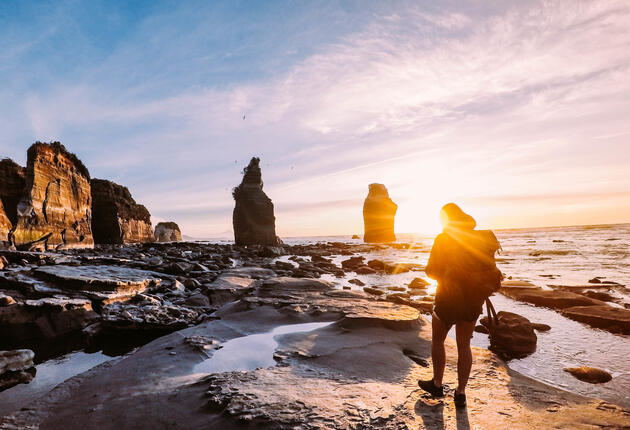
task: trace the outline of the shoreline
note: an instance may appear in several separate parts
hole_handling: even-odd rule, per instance
[[[257,427],[276,428],[299,425],[309,428],[348,428],[360,424],[376,428],[417,428],[418,424],[430,428],[453,425],[510,428],[524,428],[556,426],[564,428],[590,428],[594,425],[624,427],[630,417],[630,411],[609,403],[580,396],[535,380],[508,368],[505,363],[489,351],[473,347],[474,363],[468,392],[469,404],[467,410],[455,410],[451,398],[434,399],[420,392],[414,381],[430,374],[430,370],[391,348],[413,342],[417,356],[428,357],[430,324],[421,316],[417,328],[401,319],[393,321],[397,327],[385,328],[380,320],[348,319],[344,317],[332,326],[304,335],[280,336],[276,356],[277,366],[246,372],[231,372],[206,376],[190,373],[194,366],[204,360],[205,355],[187,343],[187,339],[213,334],[221,343],[244,334],[242,312],[256,312],[262,330],[287,321],[305,321],[303,314],[288,316],[268,305],[258,309],[226,311],[222,320],[213,321],[159,338],[130,355],[104,363],[63,383],[26,409],[0,420],[0,428],[14,428],[28,425],[54,429],[69,426],[92,428],[154,428],[168,424],[169,428],[188,428],[206,425],[221,425],[227,428]],[[456,377],[455,344],[450,338],[446,343],[448,361],[444,380],[451,388]],[[378,370],[363,360],[389,357],[388,367]],[[335,340],[341,332],[347,337],[342,348]],[[345,359],[353,355],[357,363],[350,365]],[[307,367],[314,376],[305,374],[305,361]],[[346,410],[337,410],[342,403]]]
[[[415,329],[395,315],[425,310],[431,296],[430,287],[406,302],[415,307],[393,303],[371,294],[369,290],[379,290],[391,295],[402,294],[398,288],[390,292],[379,280],[391,285],[402,285],[404,280],[424,275],[423,265],[409,262],[391,266],[396,273],[387,273],[388,261],[376,275],[359,275],[354,272],[364,266],[350,267],[339,263],[363,255],[376,259],[386,257],[396,259],[411,251],[424,255],[426,249],[422,246],[401,244],[381,245],[331,243],[320,245],[285,245],[278,247],[241,247],[180,242],[168,244],[152,244],[89,250],[70,250],[59,253],[14,253],[7,272],[0,276],[0,290],[14,295],[18,303],[26,303],[28,294],[41,296],[67,294],[74,304],[80,297],[90,297],[91,308],[102,321],[96,325],[91,322],[81,329],[84,334],[104,330],[124,336],[163,330],[163,334],[140,350],[170,339],[170,333],[202,332],[206,325],[217,326],[217,321],[232,320],[242,334],[278,323],[326,321],[333,316],[351,321],[350,325],[335,333],[334,338],[355,337],[359,343],[370,338],[384,328],[388,330],[385,343],[402,336],[395,348],[383,352],[378,347],[372,352],[385,358],[399,353],[392,363],[394,369],[404,368],[414,378],[427,376],[425,367],[409,363],[410,359],[400,351],[414,350],[408,336]],[[599,420],[595,400],[570,402],[564,393],[583,398],[564,388],[558,388],[522,374],[505,365],[499,372],[490,357],[496,357],[489,351],[475,351],[484,366],[504,376],[514,372],[506,381],[523,377],[547,386],[543,391],[561,399],[562,408]],[[259,384],[270,377],[269,383],[286,384],[296,375],[278,375],[276,368],[293,367],[304,374],[319,370],[311,365],[318,360],[299,349],[287,355],[275,357],[280,364],[274,368],[263,370]],[[263,397],[268,396],[249,379],[230,378],[223,380],[219,374],[220,386],[233,386],[237,393],[246,393],[250,388]],[[276,312],[281,309],[287,314],[267,321],[252,313],[244,313],[237,306],[254,306]],[[161,364],[189,356],[188,345],[172,344]],[[404,382],[387,380],[394,396],[415,390],[410,381]],[[364,369],[351,365],[365,380],[370,370],[377,369],[384,364],[367,357],[368,363]],[[415,423],[420,412],[401,399],[393,408],[405,407],[409,413],[408,422]],[[128,360],[150,363],[153,358],[135,353],[120,359],[113,359],[111,365]],[[374,277],[374,287],[362,288],[347,282],[354,277],[363,279]],[[44,412],[42,404],[36,401],[26,414],[19,413],[22,420]],[[117,292],[102,289],[115,288],[111,282],[112,276],[126,280],[128,286]],[[87,275],[93,278],[90,289],[99,285],[99,290],[88,294],[86,281],[80,279]],[[277,289],[264,288],[265,283],[275,281],[288,286]],[[470,419],[485,420],[484,416],[472,407]],[[612,417],[625,417],[626,409],[614,408]],[[152,376],[143,375],[160,383],[166,376],[157,372]],[[429,357],[426,350],[417,355],[418,362],[424,363]],[[430,342],[430,334],[419,335],[426,327],[415,334],[423,342]],[[352,362],[352,357],[343,357],[332,360],[346,363]],[[341,365],[333,365],[335,372],[348,373]],[[485,385],[490,383],[488,377],[477,373]],[[328,339],[325,344],[334,349],[335,339]],[[63,312],[84,312],[80,309],[64,308]],[[508,400],[511,407],[520,408],[518,401]],[[335,378],[326,376],[326,384],[335,384]],[[336,287],[317,278],[335,280]],[[86,381],[93,391],[98,389],[96,383]],[[301,287],[290,286],[291,282],[305,282]],[[347,375],[349,383],[356,380],[357,375]],[[429,414],[423,410],[428,419],[436,419],[433,412]],[[190,374],[183,371],[179,376],[187,380]],[[329,389],[319,385],[314,386],[315,391]],[[30,259],[28,263],[20,262],[18,256]],[[67,290],[68,286],[75,284],[79,290]],[[213,330],[199,336],[215,336]],[[505,422],[513,426],[519,423],[511,419]],[[55,293],[61,280],[65,287]],[[541,414],[533,413],[532,419],[538,420]],[[188,390],[188,383],[176,389]],[[330,376],[328,363],[323,372]],[[199,351],[195,351],[194,359],[199,361]],[[518,386],[526,392],[527,383]],[[347,394],[356,397],[362,395],[355,392]],[[272,415],[281,413],[276,406]],[[443,409],[448,411],[448,405],[441,403]],[[392,332],[392,326],[403,325]],[[344,289],[348,285],[353,285],[353,290]],[[376,386],[370,385],[370,390],[375,392]],[[307,357],[309,364],[300,362]],[[374,347],[367,343],[367,351]],[[310,300],[308,294],[317,296]],[[6,286],[12,285],[13,293]],[[209,418],[199,415],[200,420]]]

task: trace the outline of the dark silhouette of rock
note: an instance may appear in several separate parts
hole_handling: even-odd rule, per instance
[[[363,210],[364,224],[365,228],[364,233],[364,241],[369,243],[390,242],[397,240],[394,233],[394,220],[397,209],[397,205],[390,199],[386,187],[382,184],[373,183],[369,185],[369,192],[364,202]]]
[[[14,234],[15,245],[36,243],[50,233],[44,245],[65,245],[73,247],[82,246],[92,246],[90,178],[88,170],[74,154],[69,153],[63,145],[58,142],[47,143],[37,142],[29,148],[27,155],[27,166],[25,170],[25,184],[21,198],[17,206],[17,221]]]
[[[182,237],[180,228],[176,223],[172,222],[161,222],[156,225],[155,230],[155,239],[159,242],[178,242],[182,241]]]
[[[263,183],[259,163],[260,159],[255,156],[244,170],[244,174],[241,184],[233,189],[233,195],[235,202],[235,206],[233,214],[233,225],[236,245],[276,245],[282,242],[276,235],[274,208],[272,201],[263,191]]]
[[[596,368],[585,366],[579,366],[581,367],[568,368],[562,369],[571,374],[578,379],[584,382],[593,383],[604,383],[608,382],[613,379],[611,374],[603,370]]]
[[[95,244],[114,244],[155,242],[149,211],[142,205],[136,203],[127,188],[107,180],[93,179],[91,183],[92,189],[93,211],[92,226]]]
[[[487,328],[490,335],[490,349],[502,357],[507,359],[514,358],[522,358],[536,351],[537,337],[534,331],[533,324],[525,317],[509,312],[502,311],[497,313],[498,324],[491,324],[487,316],[481,317],[480,324]]]

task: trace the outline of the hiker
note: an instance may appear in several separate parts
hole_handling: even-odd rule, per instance
[[[484,301],[501,286],[502,273],[496,268],[494,254],[500,246],[492,231],[475,231],[476,221],[452,202],[442,207],[440,215],[444,231],[436,237],[425,272],[428,276],[438,281],[434,310],[432,317],[432,340],[431,353],[433,365],[433,378],[429,380],[421,380],[417,383],[422,389],[436,397],[444,397],[443,378],[446,360],[444,342],[450,328],[455,325],[458,356],[458,384],[454,394],[454,402],[458,408],[466,405],[465,390],[472,366],[472,355],[470,347],[470,341],[477,319],[481,313]]]

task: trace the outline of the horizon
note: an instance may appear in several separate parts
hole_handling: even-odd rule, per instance
[[[34,141],[59,141],[84,162],[93,177],[111,180],[127,187],[137,202],[149,208],[154,222],[175,221],[187,237],[211,237],[232,232],[232,192],[251,156],[260,156],[265,193],[273,200],[279,237],[303,237],[363,234],[362,206],[369,182],[384,183],[398,208],[394,230],[433,234],[439,230],[439,209],[452,200],[477,219],[480,227],[494,230],[622,224],[630,222],[630,164],[628,112],[630,108],[630,5],[622,1],[576,2],[570,9],[565,2],[522,2],[496,5],[456,2],[436,5],[402,1],[385,4],[377,2],[248,3],[140,2],[129,5],[66,2],[7,2],[0,6],[1,33],[3,42],[1,76],[13,84],[0,91],[2,102],[0,155],[25,165],[27,147]]]

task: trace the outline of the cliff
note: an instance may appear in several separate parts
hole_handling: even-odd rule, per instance
[[[149,211],[142,205],[137,204],[127,188],[107,180],[93,179],[91,183],[92,191],[92,204],[93,210],[92,227],[95,244],[115,244],[151,242],[155,241]]]
[[[24,185],[21,198],[17,205],[14,237],[16,245],[25,244],[39,240],[48,235],[47,245],[88,246],[93,245],[91,229],[91,197],[89,172],[78,158],[58,142],[48,143],[35,142],[28,150],[27,166],[24,172]],[[12,190],[16,193],[19,188],[19,170],[14,168],[17,173],[13,179],[16,185]],[[13,206],[5,205],[10,220],[13,215]]]
[[[382,184],[373,183],[369,185],[369,192],[364,202],[363,211],[365,231],[364,232],[364,241],[373,243],[382,242],[392,242],[396,240],[394,232],[394,220],[397,209],[397,205],[391,200],[388,194],[387,188]]]
[[[20,166],[11,160],[6,158],[0,161],[0,240],[3,241],[7,240],[8,234],[12,227],[17,224],[17,206],[22,196],[25,185],[25,175],[24,168]]]
[[[259,158],[253,157],[244,171],[244,175],[241,184],[233,189],[233,195],[235,202],[235,207],[233,213],[233,225],[236,245],[276,245],[282,242],[276,237],[274,207],[272,201],[263,191],[263,185],[259,163]]]
[[[176,223],[172,222],[161,222],[156,225],[155,230],[155,239],[159,242],[178,242],[182,241],[182,237],[180,228]]]

